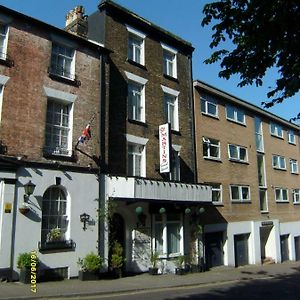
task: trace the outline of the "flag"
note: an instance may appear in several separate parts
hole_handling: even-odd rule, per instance
[[[81,135],[78,140],[78,143],[82,144],[88,141],[91,137],[91,134],[90,125],[89,123],[83,131]]]

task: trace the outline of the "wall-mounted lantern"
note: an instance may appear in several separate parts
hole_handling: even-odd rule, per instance
[[[87,223],[89,223],[90,219],[90,215],[86,213],[84,213],[80,215],[80,221],[83,222],[83,230],[85,231],[87,228]]]
[[[159,213],[162,214],[166,213],[166,209],[163,207],[162,206],[159,210]]]
[[[19,207],[20,214],[21,213],[25,215],[30,211],[30,206],[28,205],[29,201],[30,195],[32,195],[34,191],[36,186],[35,184],[31,182],[31,179],[27,184],[23,185],[25,191],[23,204]]]
[[[30,195],[32,195],[34,191],[36,186],[35,184],[31,182],[31,180],[26,184],[24,186],[25,193],[24,196],[24,202],[27,203],[28,203]]]

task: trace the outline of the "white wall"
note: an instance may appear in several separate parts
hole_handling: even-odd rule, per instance
[[[97,211],[98,207],[99,187],[99,183],[96,175],[55,170],[35,169],[28,168],[20,170],[17,175],[20,183],[18,185],[18,197],[16,200],[18,207],[23,201],[24,189],[22,185],[31,180],[36,186],[34,194],[29,197],[32,202],[31,207],[35,212],[28,215],[23,215],[17,210],[15,237],[14,270],[17,270],[16,263],[19,253],[37,250],[39,258],[43,264],[51,268],[64,267],[69,267],[69,277],[78,276],[78,270],[77,261],[79,257],[84,257],[88,252],[92,251],[97,252],[98,230],[98,215]],[[70,237],[76,244],[75,251],[44,253],[43,254],[38,251],[38,244],[41,239],[41,208],[43,195],[48,188],[55,184],[56,177],[61,177],[61,184],[66,190],[68,194],[68,201],[70,201],[70,210],[69,221]],[[79,216],[84,212],[90,215],[91,219],[95,221],[95,225],[90,225],[85,232]]]

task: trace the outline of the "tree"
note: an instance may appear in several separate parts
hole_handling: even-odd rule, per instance
[[[217,47],[228,39],[232,41],[233,46],[233,50],[221,49],[214,51],[210,57],[204,62],[210,64],[221,60],[221,70],[218,75],[223,78],[228,79],[235,74],[240,74],[239,87],[255,83],[257,87],[263,85],[263,79],[267,71],[272,67],[276,67],[278,71],[278,77],[276,81],[276,85],[267,93],[268,101],[262,103],[265,108],[271,107],[275,104],[283,102],[285,99],[295,95],[300,89],[300,4],[299,0],[224,0],[204,5],[203,9],[204,17],[202,21],[202,26],[206,26],[213,22],[212,31],[213,29],[212,41],[210,45],[212,49]],[[300,112],[294,120],[300,119]]]

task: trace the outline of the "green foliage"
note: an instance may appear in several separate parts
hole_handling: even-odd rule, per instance
[[[115,241],[112,248],[111,263],[112,268],[121,268],[123,265],[125,261],[124,257],[123,256],[123,248],[119,242]]]
[[[20,253],[17,259],[17,267],[20,269],[26,268],[30,268],[31,266],[31,256],[32,256],[31,252],[26,252],[28,253]],[[35,255],[34,260],[34,262],[37,263],[37,258]]]
[[[150,259],[150,263],[151,261],[152,268],[157,268],[157,263],[159,260],[159,253],[157,251],[153,251],[151,254]]]
[[[203,11],[204,17],[202,21],[202,26],[207,26],[213,22],[212,28],[213,32],[210,48],[215,48],[228,39],[233,43],[229,47],[233,46],[233,50],[218,49],[204,62],[209,63],[221,61],[222,72],[221,70],[218,76],[228,79],[235,74],[239,74],[240,78],[239,87],[255,83],[258,87],[264,84],[262,80],[268,70],[272,67],[276,67],[278,72],[278,78],[275,85],[266,96],[274,99],[261,103],[266,107],[270,107],[277,103],[281,103],[285,99],[294,95],[300,90],[300,57],[299,53],[300,45],[300,6],[298,1],[274,0],[266,1],[244,0],[223,0],[210,3],[205,5]]]
[[[92,252],[91,252],[87,254],[83,259],[79,258],[77,263],[83,271],[88,271],[93,272],[97,271],[102,267],[103,263],[103,259],[98,255]]]
[[[51,229],[47,236],[47,241],[58,241],[62,240],[63,236],[63,234],[60,228],[56,227],[58,228]]]
[[[176,267],[179,268],[183,268],[183,266],[185,262],[185,256],[183,255],[181,255],[177,257],[176,258],[174,262]]]

